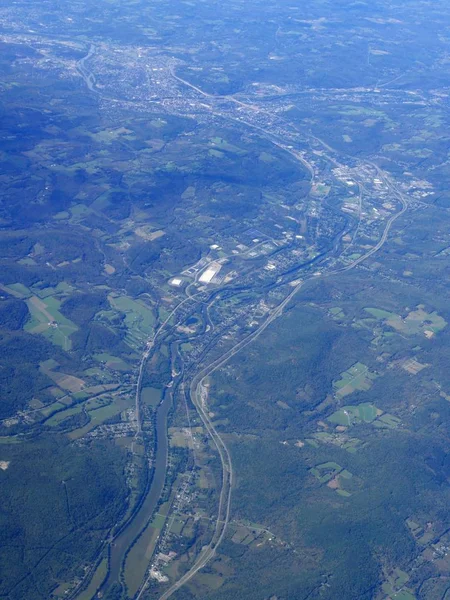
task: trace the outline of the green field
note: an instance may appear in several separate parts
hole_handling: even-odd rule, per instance
[[[157,541],[160,530],[150,525],[148,525],[130,551],[125,562],[124,577],[128,592],[129,597],[133,597],[142,582],[143,577],[148,566],[152,555],[154,547]]]
[[[182,531],[185,524],[185,521],[178,518],[174,518],[171,524],[170,528],[170,532],[174,534],[175,535],[180,535]]]
[[[2,286],[4,290],[8,292],[12,295],[18,298],[26,298],[32,295],[32,293],[26,286],[21,283],[14,283],[7,286]]]
[[[344,449],[348,452],[353,454],[357,452],[358,448],[359,448],[364,444],[357,438],[348,438],[347,436],[343,437],[339,435],[327,433],[328,432],[319,432],[314,434],[315,439],[327,444],[332,444],[336,446],[340,447]],[[344,423],[339,421],[338,425],[342,425]],[[346,418],[348,416],[342,415]]]
[[[318,481],[322,484],[326,484],[330,489],[335,491],[339,495],[343,497],[349,497],[353,494],[344,488],[349,486],[350,482],[353,478],[353,474],[349,471],[338,464],[334,462],[328,462],[317,465],[309,471],[310,473],[315,476]]]
[[[336,396],[341,398],[350,394],[356,390],[367,391],[372,386],[372,380],[376,378],[376,374],[369,371],[368,367],[362,363],[358,362],[345,371],[340,374],[341,378],[333,383],[336,395]]]
[[[435,311],[430,312],[426,312],[423,305],[418,305],[415,310],[409,312],[404,319],[400,315],[377,308],[366,308],[364,309],[376,318],[385,322],[385,324],[391,327],[397,331],[409,335],[420,334],[424,334],[429,337],[437,333],[447,326],[447,321]]]
[[[377,408],[375,405],[368,403],[363,403],[356,406],[345,406],[340,409],[327,418],[329,422],[344,426],[350,426],[360,422],[370,423],[376,419],[377,415]]]
[[[377,319],[382,320],[401,320],[400,316],[394,313],[386,311],[382,309],[376,308],[371,308],[369,307],[364,309],[366,311]]]
[[[24,330],[30,333],[41,333],[55,344],[60,346],[65,350],[70,350],[72,345],[69,336],[79,329],[74,323],[65,317],[59,312],[60,302],[54,297],[50,296],[44,299],[38,298],[37,296],[33,296],[26,301],[31,318],[24,326]]]
[[[99,408],[97,407],[89,408],[85,406],[90,419],[89,423],[83,427],[75,429],[68,434],[70,439],[79,439],[100,425],[105,421],[118,414],[130,407],[130,400],[127,398],[116,398],[108,404]]]
[[[342,471],[343,468],[337,463],[333,462],[328,462],[317,465],[310,469],[310,473],[316,477],[320,483],[326,483]]]
[[[415,600],[415,596],[410,589],[405,587],[410,578],[408,574],[400,569],[396,568],[393,572],[387,579],[387,580],[382,586],[383,591],[393,600]]]
[[[375,427],[394,429],[400,425],[401,421],[399,418],[389,414],[385,414],[381,416],[373,423]]]
[[[60,402],[55,402],[38,411],[46,418],[48,417],[59,410],[63,409],[65,405],[66,404],[64,404]]]
[[[345,314],[341,307],[331,307],[329,311],[333,319],[339,320],[344,318],[345,316]]]
[[[152,334],[155,320],[152,310],[142,302],[134,300],[126,296],[115,296],[109,295],[109,301],[112,307],[124,313],[125,313],[125,325],[127,329],[127,334],[125,340],[131,347],[136,348],[145,343]]]
[[[77,596],[77,600],[92,600],[95,594],[102,583],[107,573],[108,565],[108,561],[106,558],[101,561],[96,570],[86,590],[82,592]]]
[[[60,282],[56,287],[52,287],[38,288],[37,286],[33,286],[33,291],[35,295],[42,299],[49,298],[47,297],[58,295],[70,293],[74,288],[65,282]]]
[[[240,148],[228,142],[224,139],[220,137],[216,136],[216,137],[211,138],[210,143],[214,149],[226,151],[227,152],[236,154],[241,156],[247,154],[247,151]]]
[[[399,418],[387,413],[384,413],[374,405],[369,403],[363,403],[359,405],[351,405],[345,406],[332,414],[327,420],[332,423],[341,426],[348,427],[362,423],[369,423],[378,428],[386,428],[395,429],[402,422]],[[316,438],[320,434],[315,434]],[[351,452],[355,450],[347,449]]]
[[[94,367],[90,367],[92,368],[87,369],[84,371],[84,375],[98,379],[98,378],[102,378],[103,380],[110,381],[112,376],[100,368]]]
[[[409,313],[405,320],[407,331],[410,334],[429,331],[436,333],[442,330],[448,324],[443,317],[442,317],[435,311],[428,313],[424,310],[422,306],[418,306],[416,310]]]
[[[106,367],[116,370],[121,371],[128,371],[130,368],[128,364],[120,358],[112,355],[108,353],[99,353],[92,356],[97,362],[105,363]]]
[[[51,427],[56,426],[64,420],[69,417],[79,413],[82,411],[82,406],[78,405],[77,406],[64,410],[55,414],[48,419],[45,424]]]

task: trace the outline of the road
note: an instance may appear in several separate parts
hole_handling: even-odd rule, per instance
[[[223,540],[230,517],[233,476],[233,467],[230,453],[223,438],[216,429],[208,416],[205,380],[213,373],[244,348],[257,339],[275,319],[281,315],[285,307],[307,282],[318,276],[310,276],[295,286],[279,305],[271,310],[266,320],[253,332],[234,346],[220,358],[203,368],[194,378],[189,389],[191,400],[207,432],[217,449],[222,464],[222,483],[219,499],[219,506],[213,535],[209,544],[204,547],[191,569],[160,596],[160,600],[166,600],[185,584],[213,558],[219,545]],[[376,164],[366,162],[376,169],[378,175],[401,204],[401,209],[389,217],[378,243],[360,257],[340,268],[321,273],[320,277],[326,277],[349,271],[368,259],[381,249],[386,242],[393,224],[407,210],[408,204],[403,195],[397,191],[383,171]],[[151,341],[149,341],[140,363],[138,380],[136,388],[136,413],[137,427],[136,436],[141,432],[140,405],[140,394],[144,369],[157,337],[165,328],[172,317],[183,304],[201,293],[190,295],[178,304],[159,328]],[[268,132],[264,132],[266,139],[270,139],[273,144],[287,152],[307,168],[313,182],[315,175],[314,169],[299,152],[278,140]],[[211,96],[201,90],[172,73],[175,78],[205,96]],[[140,600],[151,578],[149,574],[135,599]],[[335,153],[335,150],[318,138],[314,138],[329,151]],[[362,191],[360,187],[358,231],[361,216]],[[247,123],[254,128],[259,129],[252,124]]]
[[[214,426],[208,414],[207,399],[207,378],[260,336],[275,319],[282,315],[284,309],[306,283],[317,276],[311,275],[297,284],[279,304],[271,310],[265,321],[253,332],[236,344],[221,357],[200,370],[193,379],[189,388],[190,398],[208,434],[216,447],[222,465],[222,484],[219,496],[218,511],[213,534],[210,543],[204,547],[191,569],[160,596],[160,600],[166,600],[187,582],[213,558],[219,545],[223,540],[230,517],[233,477],[233,467],[230,452],[223,438]],[[386,242],[393,224],[407,209],[408,203],[404,196],[397,190],[383,171],[376,164],[365,161],[376,169],[378,175],[401,204],[401,209],[389,217],[378,242],[364,254],[345,266],[320,273],[319,277],[327,277],[348,271],[355,268],[379,251]],[[145,367],[159,336],[165,331],[171,320],[180,308],[188,302],[193,301],[204,293],[200,292],[189,295],[189,285],[187,289],[188,296],[175,307],[148,342],[140,360],[136,385],[135,400],[136,438],[142,433],[142,422],[140,406],[140,399]],[[288,153],[307,169],[312,183],[316,176],[315,168],[305,159],[304,154],[293,148],[291,143],[287,143],[278,136],[252,122],[222,114],[226,119],[251,127],[276,146]],[[176,75],[172,67],[170,71],[173,78],[205,97],[218,101],[226,100],[256,112],[267,112],[257,106],[242,102],[231,96],[214,96]],[[91,45],[88,55],[78,63],[78,69],[90,91],[97,93],[94,75],[87,70],[84,63],[95,53],[95,47]],[[311,135],[308,139],[314,139],[333,155],[337,154],[335,150],[318,138]],[[145,592],[150,576],[148,576],[136,597],[139,600]],[[359,209],[361,219],[361,189],[360,187]],[[328,157],[331,162],[335,162],[334,157]],[[357,227],[353,240],[357,234]],[[213,301],[207,307],[207,314],[210,305]]]
[[[219,501],[219,508],[214,532],[211,542],[204,548],[191,569],[160,596],[160,600],[166,600],[185,584],[213,558],[219,545],[223,539],[229,521],[232,491],[233,471],[230,453],[221,435],[215,428],[208,415],[203,393],[205,379],[244,348],[257,339],[274,320],[282,314],[283,310],[308,281],[317,277],[311,276],[295,286],[292,291],[278,306],[271,311],[270,315],[262,325],[254,332],[238,343],[223,356],[206,367],[197,375],[191,387],[191,399],[201,419],[206,430],[212,439],[218,451],[221,460],[223,477]],[[322,277],[332,276],[355,268],[381,249],[386,242],[393,223],[407,210],[408,204],[402,195],[392,188],[392,184],[387,180],[382,171],[377,171],[403,205],[400,210],[389,218],[378,243],[366,253],[346,266],[320,275]],[[149,581],[150,577],[146,580],[137,598],[139,600]],[[225,508],[225,515],[221,514]]]

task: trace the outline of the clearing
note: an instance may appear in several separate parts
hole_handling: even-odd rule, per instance
[[[357,390],[367,391],[372,386],[372,380],[376,378],[376,374],[369,371],[368,367],[362,363],[358,362],[340,374],[340,379],[334,382],[333,387],[334,385],[336,397],[341,398],[348,395]]]
[[[408,335],[423,334],[427,337],[430,338],[447,326],[447,321],[435,311],[429,313],[425,311],[425,306],[421,304],[416,307],[416,310],[410,311],[404,319],[400,315],[376,308],[365,308],[364,310],[379,320],[381,320],[387,325],[399,332]]]
[[[24,325],[24,330],[30,333],[41,333],[56,345],[60,346],[65,350],[71,350],[71,342],[69,336],[79,329],[74,323],[62,315],[59,311],[60,301],[51,296],[41,300],[37,295],[25,300],[32,318]]]
[[[335,424],[339,427],[343,426],[348,427],[362,423],[370,423],[379,428],[389,428],[393,429],[398,427],[402,421],[399,418],[387,413],[385,413],[374,405],[369,403],[363,403],[359,405],[351,405],[345,406],[332,414],[327,420]]]

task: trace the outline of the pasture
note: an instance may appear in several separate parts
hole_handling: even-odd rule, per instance
[[[124,322],[127,329],[127,334],[125,340],[132,348],[138,348],[142,346],[152,334],[155,318],[150,307],[142,302],[134,300],[126,296],[116,296],[110,295],[108,298],[110,303],[113,308],[125,314]]]
[[[331,415],[327,420],[337,425],[346,426],[350,426],[360,422],[371,423],[377,417],[378,411],[375,405],[368,403],[362,403],[362,404],[355,406],[348,405],[343,407]]]
[[[334,386],[336,397],[342,398],[350,394],[356,390],[367,391],[371,387],[373,379],[375,379],[377,375],[374,373],[369,371],[368,367],[362,363],[357,362],[348,369],[340,374],[340,379],[334,382],[333,386]]]
[[[65,317],[59,312],[60,302],[56,298],[51,296],[41,299],[36,296],[32,296],[26,300],[31,319],[25,323],[24,330],[30,333],[41,333],[53,343],[60,346],[67,351],[71,349],[72,344],[69,336],[79,329],[74,323]]]
[[[447,326],[447,321],[435,311],[427,312],[424,305],[420,304],[413,310],[408,313],[404,318],[397,314],[377,308],[365,308],[364,310],[379,320],[383,320],[384,324],[389,326],[398,332],[407,335],[413,335],[422,334],[429,338],[433,337],[437,333]]]
[[[332,414],[327,420],[339,427],[348,427],[363,423],[369,423],[378,428],[386,428],[395,429],[400,425],[401,421],[398,417],[383,412],[374,405],[370,403],[364,403],[357,405],[351,405],[345,406]]]

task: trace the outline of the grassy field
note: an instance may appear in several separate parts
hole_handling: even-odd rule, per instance
[[[384,413],[374,405],[369,403],[363,403],[358,405],[351,405],[345,406],[332,414],[327,420],[330,422],[339,426],[349,427],[356,424],[363,423],[370,423],[379,428],[388,428],[393,429],[399,426],[401,422],[399,418],[387,413]]]
[[[429,313],[425,311],[424,305],[418,305],[415,310],[409,312],[404,319],[400,315],[377,308],[365,308],[366,311],[377,319],[384,321],[384,323],[399,332],[408,335],[423,334],[430,337],[442,330],[447,324],[444,318],[435,311]]]
[[[376,376],[374,373],[370,372],[367,366],[362,363],[357,362],[346,371],[340,374],[340,379],[334,382],[334,385],[336,396],[341,398],[348,395],[357,390],[367,391],[372,386],[372,381]]]
[[[17,298],[22,299],[30,297],[32,294],[30,290],[27,287],[20,283],[13,284],[5,285],[0,285],[0,289],[4,291]]]
[[[192,446],[192,442],[191,437],[186,429],[182,428],[170,427],[168,431],[169,435],[169,442],[171,447],[175,447],[188,448]]]
[[[415,600],[415,597],[411,590],[405,587],[410,578],[407,573],[397,568],[393,572],[387,579],[387,580],[382,586],[383,592],[387,594],[392,600]]]
[[[57,426],[64,420],[69,417],[79,413],[83,410],[81,405],[77,405],[77,406],[64,410],[55,414],[47,420],[45,424],[51,427]]]
[[[71,292],[74,288],[65,282],[61,282],[55,287],[51,287],[41,288],[33,287],[33,291],[39,298],[43,299],[60,294],[65,294]]]
[[[70,335],[79,329],[77,326],[59,312],[60,302],[54,297],[50,296],[42,300],[36,296],[32,296],[26,300],[31,318],[24,326],[24,330],[30,333],[41,333],[55,344],[60,346],[66,351],[71,349],[71,345]]]
[[[170,527],[170,532],[174,534],[175,535],[180,535],[182,531],[185,524],[185,521],[181,519],[175,518],[174,518]]]
[[[100,425],[105,421],[118,414],[130,407],[130,400],[127,398],[120,397],[122,398],[116,398],[108,404],[99,408],[98,407],[90,408],[86,407],[90,420],[88,424],[81,428],[75,429],[68,434],[68,437],[73,440],[78,439],[82,437]]]
[[[210,143],[214,149],[221,151],[220,150],[231,153],[239,155],[243,155],[247,154],[247,151],[240,148],[228,142],[220,137],[214,137],[210,139]]]
[[[39,412],[46,418],[53,414],[54,413],[64,408],[65,406],[66,405],[62,403],[57,401],[53,403],[40,410]]]
[[[84,380],[74,376],[61,372],[53,370],[59,366],[57,362],[51,359],[40,363],[40,371],[46,375],[56,383],[62,390],[74,393],[79,393],[84,388],[85,384]]]
[[[387,428],[394,429],[400,425],[401,421],[399,418],[389,414],[384,414],[377,419],[373,424],[379,428]]]
[[[120,358],[112,355],[108,353],[100,353],[94,355],[93,358],[99,362],[105,363],[106,367],[109,368],[120,371],[128,371],[130,368],[128,364]]]
[[[337,320],[341,319],[345,317],[345,314],[341,307],[331,307],[329,311],[332,317],[333,318]]]
[[[155,320],[152,310],[141,301],[136,301],[126,296],[114,296],[110,295],[109,300],[112,307],[124,313],[125,313],[125,324],[128,331],[125,340],[131,347],[135,348],[141,346],[153,332],[153,328]]]
[[[316,477],[320,483],[326,483],[337,475],[341,472],[343,468],[338,464],[334,462],[327,462],[318,465],[310,469],[310,473]]]
[[[375,405],[368,403],[364,403],[356,406],[345,406],[331,415],[328,419],[331,423],[344,426],[350,426],[356,423],[361,422],[371,423],[377,416],[377,409]]]
[[[106,381],[110,381],[111,379],[111,374],[109,374],[100,368],[94,367],[87,369],[84,372],[85,375],[89,377],[93,377],[97,379],[101,378]]]
[[[345,487],[352,489],[352,487],[350,483],[353,478],[353,474],[349,471],[338,464],[334,462],[328,462],[317,465],[309,471],[310,473],[315,476],[318,481],[322,484],[326,484],[330,489],[334,491],[339,495],[343,497],[349,497],[353,494]]]
[[[313,434],[315,439],[322,442],[327,444],[331,444],[342,448],[348,452],[352,454],[356,453],[359,448],[364,444],[360,439],[356,438],[349,438],[346,436],[343,437],[334,433],[332,434],[325,432],[319,432],[314,434]]]
[[[401,320],[400,316],[394,313],[390,312],[377,308],[371,308],[370,307],[363,309],[366,311],[377,319],[382,320]]]
[[[201,572],[196,574],[195,580],[188,584],[188,587],[196,592],[200,597],[207,598],[210,591],[219,589],[224,583],[224,578],[218,574],[210,573],[203,573]]]
[[[442,317],[435,311],[428,314],[420,304],[416,310],[409,313],[404,321],[405,328],[407,333],[411,334],[429,331],[436,333],[442,330],[447,324],[444,318]]]

